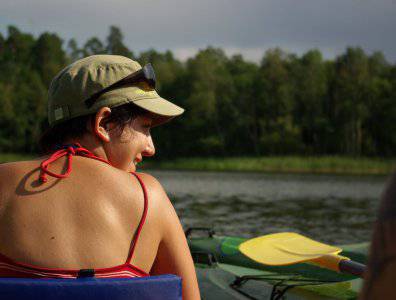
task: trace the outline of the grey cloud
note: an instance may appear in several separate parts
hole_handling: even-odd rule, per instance
[[[43,31],[54,31],[67,40],[74,36],[81,43],[91,36],[97,36],[103,40],[108,32],[108,27],[113,24],[119,26],[124,33],[126,44],[135,51],[151,48],[160,49],[196,49],[212,45],[228,49],[239,49],[248,53],[256,53],[261,47],[264,52],[267,48],[277,46],[299,53],[315,47],[321,49],[330,56],[340,52],[348,45],[364,47],[367,51],[382,50],[392,62],[396,60],[396,41],[393,37],[396,26],[396,0],[234,0],[202,0],[198,1],[182,0],[156,1],[152,0],[138,1],[115,0],[57,1],[42,0],[30,1],[15,0],[0,2],[0,25],[4,31],[5,25],[14,24],[23,30],[37,34]]]

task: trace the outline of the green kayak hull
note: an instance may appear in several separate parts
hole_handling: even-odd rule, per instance
[[[362,284],[362,280],[356,277],[331,271],[308,263],[302,263],[289,266],[267,266],[257,263],[240,253],[238,249],[239,244],[247,239],[235,237],[216,236],[211,234],[207,237],[188,237],[189,246],[194,259],[201,293],[203,299],[356,299]],[[360,243],[362,244],[345,245],[339,246],[344,250],[341,254],[361,263],[366,263],[368,243]]]

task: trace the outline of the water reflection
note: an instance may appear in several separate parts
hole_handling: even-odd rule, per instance
[[[250,237],[268,233],[286,231],[296,231],[326,242],[339,244],[366,241],[370,239],[371,229],[379,199],[385,181],[385,177],[322,176],[324,175],[297,175],[237,173],[191,172],[169,171],[156,171],[151,173],[161,181],[176,208],[184,226],[212,226],[218,233],[223,234]]]

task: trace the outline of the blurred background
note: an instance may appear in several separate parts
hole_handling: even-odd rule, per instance
[[[327,242],[346,243],[368,241],[379,198],[387,176],[395,166],[396,126],[396,41],[394,37],[396,5],[395,0],[264,0],[225,0],[207,1],[178,0],[162,1],[91,0],[83,1],[16,0],[0,2],[0,162],[30,158],[38,153],[37,140],[46,127],[46,94],[51,79],[66,65],[85,56],[104,53],[124,55],[145,64],[151,61],[157,74],[159,94],[186,108],[185,114],[166,125],[152,130],[158,155],[141,165],[160,179],[175,205],[185,227],[211,225],[220,233],[249,237],[265,233],[290,230],[300,232]]]

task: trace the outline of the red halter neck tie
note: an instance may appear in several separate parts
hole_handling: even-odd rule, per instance
[[[82,147],[79,143],[74,143],[76,144],[65,145],[60,149],[55,152],[47,159],[42,162],[40,166],[41,170],[39,180],[43,183],[47,182],[47,175],[57,178],[64,178],[68,177],[72,170],[72,159],[74,155],[78,155],[98,160],[111,165],[107,160],[101,158],[96,156],[88,150]],[[57,174],[52,172],[48,170],[49,164],[64,156],[67,156],[67,169],[64,174]]]

